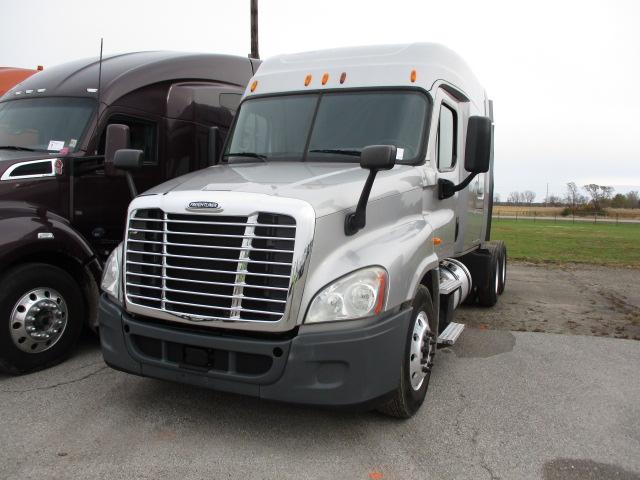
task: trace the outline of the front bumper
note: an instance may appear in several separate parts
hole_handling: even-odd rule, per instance
[[[405,310],[366,321],[341,322],[331,325],[303,326],[295,337],[288,339],[269,339],[234,336],[232,332],[212,334],[186,331],[133,318],[102,294],[99,306],[100,340],[105,362],[113,368],[138,375],[179,382],[224,391],[250,395],[266,399],[298,403],[335,406],[366,404],[395,390],[400,381],[400,367],[405,347],[411,311]]]

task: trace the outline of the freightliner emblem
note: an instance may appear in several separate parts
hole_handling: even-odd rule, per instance
[[[217,202],[201,201],[195,201],[189,203],[187,208],[190,209],[207,209],[220,211],[222,210]]]

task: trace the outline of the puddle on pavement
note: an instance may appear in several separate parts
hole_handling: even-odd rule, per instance
[[[510,331],[490,330],[483,330],[467,328],[456,343],[451,349],[455,353],[457,357],[468,358],[485,358],[512,351],[516,342],[515,336]]]
[[[627,480],[640,480],[640,474],[629,471],[615,465],[597,462],[590,460],[559,458],[545,463],[543,469],[543,480],[589,480],[604,479]]]

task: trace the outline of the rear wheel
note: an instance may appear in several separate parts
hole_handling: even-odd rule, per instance
[[[498,290],[498,294],[501,295],[504,291],[506,285],[507,273],[507,251],[505,243],[502,241],[496,241],[496,249],[498,250],[499,258],[499,273]]]
[[[497,302],[500,288],[500,283],[501,273],[499,248],[490,248],[491,255],[487,270],[483,274],[483,281],[478,287],[477,293],[478,295],[478,302],[481,306],[490,307],[494,306]]]
[[[399,418],[409,418],[416,413],[424,401],[427,391],[436,350],[437,336],[437,322],[429,290],[423,286],[419,286],[413,302],[413,310],[405,345],[405,351],[400,368],[400,384],[389,401],[378,408],[381,412]]]
[[[7,273],[0,281],[0,370],[8,373],[19,374],[39,369],[59,363],[70,353],[81,332],[84,318],[84,305],[79,286],[67,272],[55,266],[39,263],[31,263],[16,267]]]

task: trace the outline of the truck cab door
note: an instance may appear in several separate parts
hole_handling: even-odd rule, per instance
[[[455,249],[455,244],[461,233],[460,228],[459,207],[460,197],[465,192],[458,192],[450,198],[439,200],[437,193],[437,185],[438,179],[446,179],[456,184],[460,182],[464,161],[464,124],[462,120],[467,112],[464,102],[460,102],[441,88],[437,91],[434,101],[429,139],[428,156],[429,163],[427,167],[435,174],[436,189],[432,189],[426,200],[425,210],[429,216],[429,221],[434,229],[434,236],[442,241],[434,247],[439,258],[444,258],[452,255]]]
[[[128,205],[132,199],[124,176],[107,176],[102,168],[74,178],[73,224],[90,243],[100,257],[107,255],[122,240]],[[144,162],[142,170],[132,172],[137,191],[142,192],[159,183],[159,144],[161,120],[151,115],[142,116],[138,113],[134,114],[120,110],[109,112],[105,124],[101,126],[98,154],[104,154],[105,133],[107,125],[116,123],[130,126],[130,148],[144,150]]]

